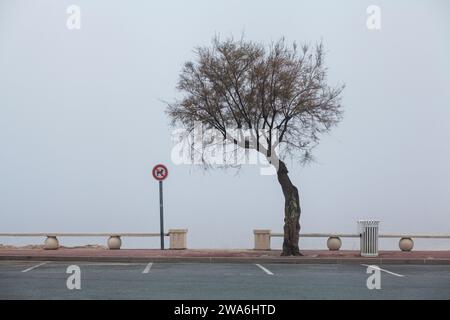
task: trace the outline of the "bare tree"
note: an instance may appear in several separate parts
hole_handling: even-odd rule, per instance
[[[183,93],[182,98],[168,105],[167,112],[173,123],[181,125],[189,131],[194,130],[195,123],[201,123],[207,128],[212,128],[220,132],[222,138],[240,148],[257,150],[276,168],[277,176],[285,199],[283,255],[300,255],[298,243],[300,227],[299,220],[301,212],[298,189],[290,180],[285,162],[287,157],[303,160],[310,158],[310,151],[318,143],[318,135],[327,131],[341,119],[341,94],[344,86],[331,87],[326,84],[327,69],[323,65],[324,52],[322,42],[313,46],[305,44],[299,48],[295,44],[288,46],[283,38],[267,47],[251,41],[227,39],[223,41],[215,37],[210,47],[199,47],[195,50],[196,56],[195,62],[187,62],[181,72],[177,88]],[[236,133],[236,129],[251,132],[251,139],[244,140],[243,136]]]

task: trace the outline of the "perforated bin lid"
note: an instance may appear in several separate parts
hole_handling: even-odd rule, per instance
[[[380,221],[378,220],[358,220],[357,223],[357,231],[359,234],[362,233],[362,232],[365,227],[375,227],[379,226]]]

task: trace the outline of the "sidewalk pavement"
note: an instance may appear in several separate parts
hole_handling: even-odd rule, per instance
[[[233,250],[199,249],[177,250],[137,249],[130,249],[110,250],[102,248],[60,248],[56,250],[32,249],[21,249],[0,249],[0,260],[59,261],[119,262],[197,262],[220,263],[283,263],[306,264],[359,264],[363,263],[370,264],[439,264],[450,265],[450,251],[414,251],[410,252],[394,251],[380,251],[379,257],[361,257],[357,251],[342,250],[338,251],[320,250],[301,250],[303,256],[293,257],[280,257],[281,251],[277,250],[266,251],[237,249]]]

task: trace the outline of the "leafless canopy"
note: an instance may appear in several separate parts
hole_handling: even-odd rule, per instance
[[[194,123],[200,122],[207,128],[213,128],[219,131],[224,138],[243,148],[252,148],[264,153],[270,161],[275,157],[295,156],[303,159],[308,156],[311,149],[318,141],[318,135],[327,131],[341,119],[341,93],[344,86],[331,87],[327,85],[327,70],[323,65],[324,51],[322,43],[315,45],[304,45],[298,48],[296,44],[289,45],[282,39],[266,47],[251,41],[229,39],[224,41],[215,38],[210,47],[198,47],[195,51],[197,60],[185,64],[179,79],[178,88],[183,94],[182,98],[168,106],[168,113],[174,124],[180,124],[189,130],[193,129]],[[254,143],[245,143],[236,136],[230,136],[230,129],[242,129],[251,132]],[[275,155],[275,147],[279,147],[279,155]],[[266,147],[261,148],[262,139]],[[272,139],[275,132],[277,139]]]

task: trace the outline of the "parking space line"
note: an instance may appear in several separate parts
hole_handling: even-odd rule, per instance
[[[378,266],[362,264],[362,266],[370,267],[371,268],[386,272],[386,273],[399,277],[404,277],[404,275],[399,274],[383,269],[378,267]]]
[[[115,262],[108,263],[104,263],[98,262],[100,263],[83,263],[78,265],[83,266],[127,266],[134,265],[138,265],[140,264],[132,263],[113,263]]]
[[[23,272],[27,272],[37,268],[50,262],[43,262],[39,264],[31,267],[24,270],[21,271]]]
[[[273,273],[271,271],[259,264],[254,264],[257,266],[261,269],[266,273],[269,275],[273,275]]]
[[[149,273],[150,270],[153,264],[154,263],[149,262],[151,263],[148,263],[144,270],[141,272],[144,274]]]

